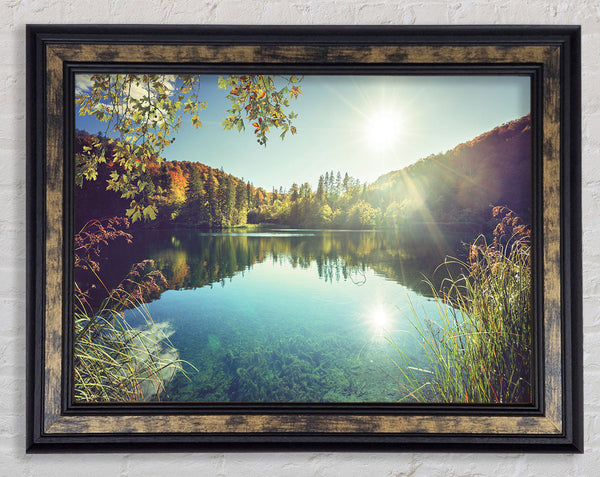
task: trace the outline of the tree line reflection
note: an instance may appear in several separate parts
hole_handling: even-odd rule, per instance
[[[218,284],[225,285],[229,279],[241,275],[256,264],[268,261],[304,269],[315,268],[317,278],[325,282],[349,280],[358,285],[362,284],[369,269],[389,280],[393,280],[422,294],[428,294],[429,288],[423,281],[424,277],[430,277],[446,255],[460,255],[460,241],[456,234],[447,234],[444,240],[428,240],[425,235],[415,230],[408,232],[386,231],[303,231],[297,234],[284,231],[274,231],[270,233],[227,233],[213,234],[182,230],[172,231],[138,231],[134,233],[134,243],[111,247],[111,257],[106,257],[110,266],[108,281],[118,281],[127,271],[129,264],[145,259],[151,259],[168,280],[168,289],[191,289]]]

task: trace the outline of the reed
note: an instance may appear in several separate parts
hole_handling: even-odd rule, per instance
[[[501,220],[494,232],[494,240],[490,245],[482,235],[470,246],[468,261],[449,259],[444,263],[447,270],[456,269],[457,264],[463,272],[454,277],[450,272],[439,293],[433,289],[438,312],[435,318],[419,319],[414,309],[410,319],[422,344],[428,366],[416,366],[393,340],[388,339],[401,356],[397,364],[402,376],[398,379],[408,400],[427,402],[495,403],[531,403],[531,361],[532,357],[530,231],[511,210],[499,207],[494,209],[494,214]]]
[[[121,292],[117,301],[113,294],[103,301],[99,309],[90,314],[83,298],[76,295],[74,311],[73,369],[75,402],[118,402],[159,400],[167,384],[177,372],[183,372],[183,364],[168,337],[174,332],[167,323],[154,323],[145,305],[130,293]],[[132,309],[136,315],[136,321],[143,322],[142,326],[132,327],[124,317],[124,309]]]
[[[76,236],[75,267],[91,273],[100,287],[105,290],[106,295],[99,305],[91,304],[87,291],[81,289],[75,282],[74,305],[73,358],[74,398],[76,402],[122,402],[159,400],[168,383],[177,372],[184,372],[183,364],[169,338],[173,332],[168,323],[154,323],[145,304],[167,286],[166,280],[160,271],[156,270],[151,260],[145,260],[134,265],[120,284],[109,290],[99,277],[99,265],[100,247],[117,238],[123,238],[131,242],[131,235],[121,231],[128,224],[125,219],[114,218],[100,221],[91,221]],[[132,327],[124,316],[127,309],[142,326]]]

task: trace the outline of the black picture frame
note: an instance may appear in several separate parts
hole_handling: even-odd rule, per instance
[[[27,452],[245,450],[306,450],[311,449],[411,451],[448,451],[583,452],[581,238],[580,28],[576,26],[284,26],[27,25]],[[73,175],[69,170],[73,125],[68,111],[73,99],[73,71],[90,64],[103,68],[156,68],[169,64],[215,72],[259,68],[263,71],[300,71],[304,73],[373,74],[524,74],[532,77],[533,159],[534,313],[536,394],[531,405],[482,406],[468,405],[242,405],[213,406],[188,403],[149,403],[133,405],[73,405],[69,391],[70,355],[71,231]]]

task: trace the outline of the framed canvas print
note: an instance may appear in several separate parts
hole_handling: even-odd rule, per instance
[[[582,374],[580,176],[580,30],[573,26],[434,27],[28,26],[28,451],[121,450],[310,449],[582,451]]]

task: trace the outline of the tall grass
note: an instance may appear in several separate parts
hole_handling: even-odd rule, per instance
[[[158,399],[176,372],[183,370],[177,351],[169,341],[172,331],[168,325],[163,323],[155,324],[141,303],[137,309],[143,317],[145,325],[138,328],[131,327],[124,319],[123,311],[116,308],[109,308],[107,299],[98,311],[90,316],[80,304],[75,307],[73,358],[74,386],[74,397],[76,402],[113,402],[144,401],[152,399]]]
[[[76,402],[114,402],[145,401],[160,398],[167,384],[177,372],[183,372],[182,362],[168,337],[174,332],[167,323],[154,323],[144,304],[167,286],[166,281],[161,272],[154,269],[154,263],[149,259],[134,265],[125,279],[111,291],[107,288],[98,275],[99,245],[119,237],[131,241],[131,236],[121,231],[118,227],[127,223],[108,219],[108,221],[93,221],[76,236],[76,249],[75,266],[92,274],[100,287],[104,288],[106,296],[97,307],[88,301],[88,294],[75,283],[74,304],[73,372],[74,382],[74,398]],[[141,326],[134,328],[125,318],[125,310],[132,310]]]
[[[427,366],[415,366],[398,345],[389,340],[400,354],[398,365],[402,376],[398,381],[404,388],[407,399],[426,402],[501,403],[531,403],[531,361],[532,357],[530,231],[510,209],[496,207],[493,214],[501,220],[494,232],[494,240],[489,245],[482,235],[470,246],[468,261],[446,260],[448,271],[458,265],[463,272],[444,280],[441,293],[434,291],[439,313],[434,319],[419,320],[414,309],[411,321],[417,332],[426,356]]]

